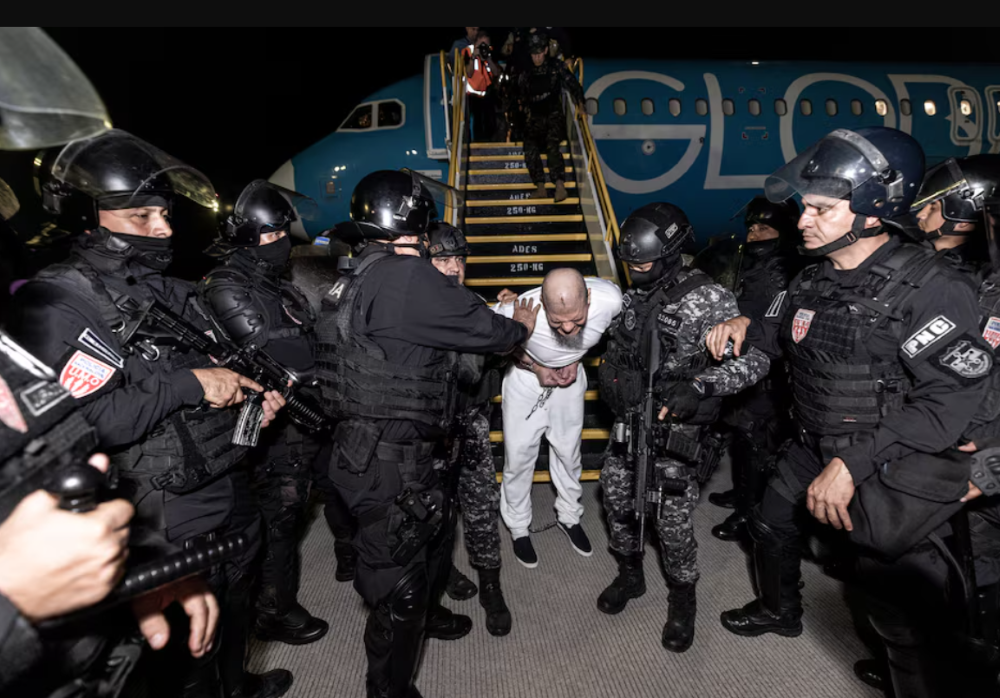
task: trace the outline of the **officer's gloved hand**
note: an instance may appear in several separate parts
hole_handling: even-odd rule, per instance
[[[974,454],[970,464],[970,472],[969,493],[959,501],[967,502],[983,494],[994,496],[1000,494],[1000,451],[997,450],[1000,445],[1000,438],[993,437],[982,440],[980,443],[970,442],[958,447],[958,450]]]
[[[670,382],[662,384],[658,390],[660,400],[663,406],[658,417],[661,422],[669,414],[679,421],[686,421],[696,414],[700,401],[710,395],[713,387],[711,383],[706,383],[696,380],[680,382]]]

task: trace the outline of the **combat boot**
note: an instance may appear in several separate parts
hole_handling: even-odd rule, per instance
[[[279,591],[272,585],[263,585],[255,608],[256,614],[254,631],[257,638],[263,641],[277,641],[293,645],[309,644],[322,638],[330,630],[327,622],[313,616],[294,600],[279,601]]]
[[[426,616],[425,635],[427,639],[457,640],[468,634],[473,626],[472,620],[468,616],[457,614],[442,606],[438,605],[430,608]]]
[[[564,182],[561,180],[557,180],[555,184],[554,202],[558,203],[566,199],[568,195],[565,188]]]
[[[446,592],[451,599],[458,600],[466,600],[475,596],[478,592],[477,586],[452,564],[446,588]]]
[[[643,558],[641,554],[623,555],[615,552],[615,556],[618,560],[619,570],[618,575],[609,587],[604,590],[599,597],[597,604],[600,611],[609,614],[616,614],[624,610],[628,600],[641,597],[646,591],[642,562]]]
[[[799,590],[800,562],[796,545],[783,540],[756,516],[750,516],[749,529],[754,540],[753,559],[760,597],[741,608],[723,612],[720,618],[722,625],[729,631],[742,636],[757,636],[769,632],[794,638],[802,633],[802,614],[801,595]]]
[[[353,580],[355,575],[355,570],[357,555],[353,546],[349,543],[343,543],[337,542],[335,545],[335,554],[337,562],[337,566],[335,574],[335,579],[340,582]]]
[[[696,583],[682,584],[670,583],[668,597],[668,617],[663,629],[661,640],[663,647],[671,651],[679,653],[685,652],[693,643],[695,627],[696,607]]]
[[[290,671],[282,669],[276,669],[262,674],[245,673],[242,683],[230,694],[230,698],[278,698],[286,693],[293,683],[293,677]]]
[[[726,541],[737,541],[746,536],[746,516],[737,510],[728,516],[722,523],[717,525],[711,529],[712,535],[721,540]]]
[[[536,185],[536,189],[529,197],[529,199],[543,199],[548,197],[544,183]]]
[[[479,575],[481,590],[480,603],[486,612],[486,626],[489,633],[495,636],[504,636],[510,632],[512,624],[512,618],[504,599],[500,585],[500,568],[495,569],[479,569]]]

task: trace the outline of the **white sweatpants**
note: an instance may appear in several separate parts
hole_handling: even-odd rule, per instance
[[[588,381],[582,362],[578,368],[577,380],[569,386],[553,389],[544,404],[532,411],[548,389],[541,387],[534,373],[511,366],[504,379],[502,389],[502,411],[505,454],[500,507],[501,516],[515,538],[526,536],[531,522],[531,489],[536,461],[542,436],[549,442],[549,472],[557,491],[556,509],[558,520],[568,526],[578,524],[582,515],[580,476],[582,471],[581,443],[584,414],[584,399]]]

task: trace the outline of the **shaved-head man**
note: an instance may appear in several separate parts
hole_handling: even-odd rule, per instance
[[[502,386],[505,459],[501,492],[501,516],[513,535],[515,556],[526,567],[537,567],[538,560],[528,534],[531,518],[531,486],[541,438],[545,436],[550,448],[549,472],[557,491],[556,508],[559,528],[568,535],[574,549],[583,556],[592,555],[591,545],[579,522],[582,515],[580,476],[582,470],[581,441],[587,378],[580,360],[601,338],[622,307],[622,292],[614,282],[594,277],[585,278],[576,269],[562,268],[549,272],[542,285],[525,293],[522,298],[538,299],[542,306],[532,335],[515,356],[517,360],[507,372]],[[500,302],[493,309],[510,318],[514,303]],[[502,295],[500,301],[506,301],[514,294]]]

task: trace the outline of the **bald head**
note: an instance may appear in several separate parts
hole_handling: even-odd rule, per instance
[[[544,279],[541,289],[541,300],[548,322],[553,329],[557,330],[556,334],[570,337],[578,334],[586,322],[589,309],[590,293],[583,276],[579,271],[569,268],[560,268],[549,272]]]

